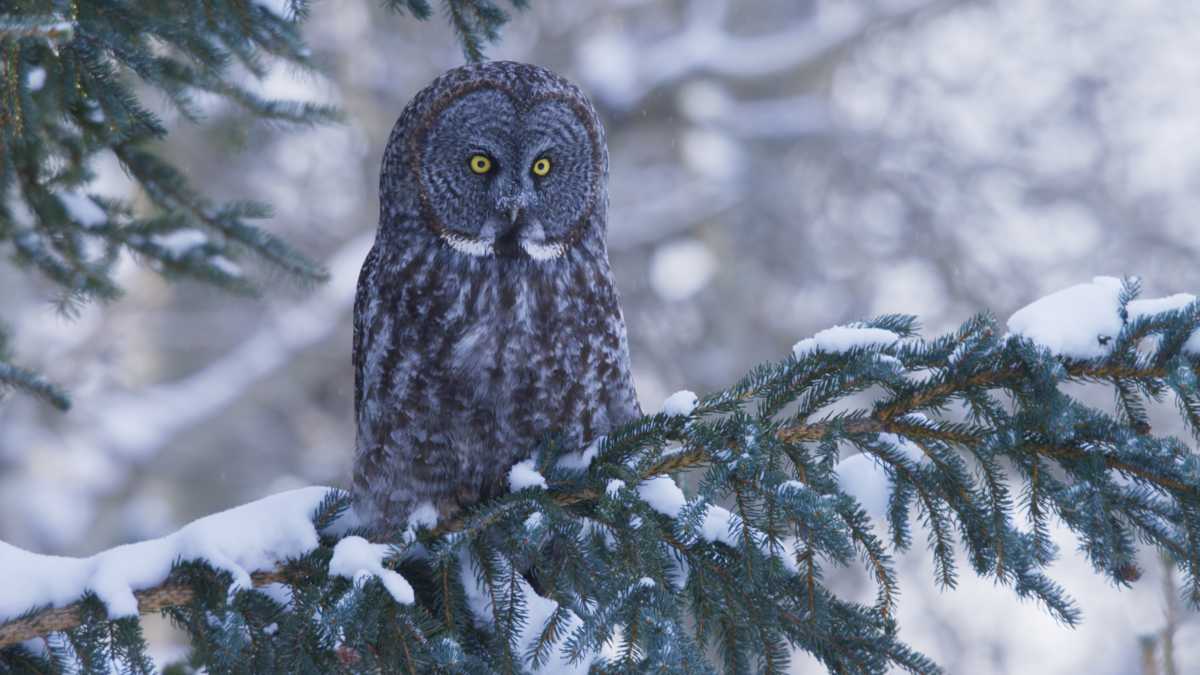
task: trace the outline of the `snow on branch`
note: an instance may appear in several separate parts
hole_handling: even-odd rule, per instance
[[[280,579],[278,567],[288,560],[308,554],[319,545],[319,536],[312,516],[333,491],[324,487],[308,487],[274,495],[197,520],[162,538],[119,546],[87,558],[38,555],[0,541],[0,570],[8,582],[0,586],[0,647],[37,635],[21,628],[20,623],[36,628],[39,622],[13,619],[41,607],[62,608],[76,602],[86,594],[93,594],[102,602],[110,619],[130,617],[162,607],[164,602],[188,601],[188,594],[177,584],[165,584],[178,563],[199,561],[231,576],[230,594]],[[55,631],[71,626],[57,625]]]
[[[1169,394],[1193,435],[1200,438],[1200,356],[1191,348],[1200,320],[1200,307],[1190,295],[1139,301],[1139,280],[1101,278],[1036,301],[1010,318],[1006,334],[992,317],[980,314],[944,336],[921,337],[914,317],[891,315],[817,334],[783,360],[759,366],[732,387],[703,397],[680,391],[659,412],[624,425],[578,449],[546,443],[512,471],[512,492],[440,521],[388,549],[351,533],[338,543],[310,515],[322,493],[301,491],[202,520],[169,537],[83,559],[44,559],[13,549],[0,562],[7,579],[24,574],[35,581],[0,595],[9,614],[39,603],[60,605],[88,589],[107,603],[109,618],[136,612],[139,593],[165,592],[174,558],[199,557],[234,580],[234,590],[262,580],[285,580],[294,600],[280,604],[226,588],[177,586],[193,594],[157,603],[204,643],[251,651],[282,631],[291,644],[311,638],[321,645],[317,654],[268,653],[274,668],[322,670],[347,659],[366,671],[385,663],[464,670],[487,664],[545,673],[593,665],[684,673],[706,670],[715,643],[735,661],[779,670],[790,649],[806,649],[832,670],[937,672],[937,665],[899,641],[893,624],[900,596],[892,556],[911,547],[918,522],[934,559],[936,584],[952,587],[959,573],[956,548],[964,547],[973,571],[1036,601],[1065,624],[1081,619],[1073,601],[1045,573],[1055,554],[1050,518],[1059,520],[1078,537],[1095,569],[1122,585],[1137,579],[1136,541],[1162,548],[1185,574],[1188,598],[1200,606],[1200,497],[1200,458],[1190,444],[1151,429],[1146,409]],[[878,587],[874,604],[849,603],[823,584],[824,566],[863,565]],[[48,624],[46,610],[0,625],[0,644],[81,624]],[[1103,385],[1118,391],[1116,410],[1097,409],[1073,397],[1067,384]],[[38,588],[36,569],[56,570],[66,585],[54,593]],[[238,525],[271,531],[262,539],[236,534]]]
[[[1008,320],[1009,328],[1014,334],[1023,336],[1057,354],[1080,359],[1103,357],[1111,348],[1113,339],[1120,332],[1123,322],[1120,313],[1120,296],[1123,284],[1119,278],[1099,276],[1094,278],[1092,282],[1075,285],[1042,298],[1017,311]]]
[[[793,346],[793,355],[797,358],[802,358],[813,352],[840,353],[857,348],[883,347],[893,344],[900,339],[898,335],[888,330],[878,328],[849,326],[836,326],[819,332],[812,337],[801,340]]]
[[[517,638],[517,644],[522,653],[537,651],[541,630],[561,612],[564,631],[576,630],[583,624],[578,615],[553,600],[544,597],[535,592],[527,580],[514,572],[509,563],[501,563],[501,573],[511,577],[516,590],[516,597],[528,614]],[[479,624],[495,629],[496,622],[504,620],[503,614],[506,610],[502,600],[492,594],[485,580],[485,572],[477,562],[464,553],[460,559],[460,572],[464,587],[466,599],[474,620]],[[585,675],[596,659],[595,655],[589,655],[574,662],[566,655],[561,653],[552,653],[539,667],[535,662],[532,672],[536,675]]]
[[[379,579],[394,599],[399,603],[408,605],[414,603],[414,593],[410,584],[400,575],[392,570],[384,568],[384,561],[389,555],[390,547],[383,544],[374,544],[359,536],[350,535],[344,538],[335,545],[329,565],[329,574],[352,579],[360,585],[368,578],[373,577]]]
[[[1014,313],[1007,322],[1013,334],[1024,336],[1058,355],[1079,359],[1099,358],[1108,354],[1117,343],[1115,339],[1127,322],[1177,312],[1194,311],[1195,295],[1180,293],[1164,298],[1137,300],[1125,296],[1130,284],[1141,283],[1135,278],[1124,280],[1113,277],[1097,276],[1089,283],[1078,284],[1046,296]],[[1200,354],[1200,333],[1192,331],[1185,342],[1184,353]]]
[[[698,404],[699,399],[696,394],[688,390],[681,390],[673,394],[664,401],[662,413],[669,416],[685,416],[689,415],[694,411]]]

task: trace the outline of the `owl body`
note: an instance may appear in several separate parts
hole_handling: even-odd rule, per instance
[[[493,62],[451,70],[417,95],[396,124],[382,161],[380,230],[360,275],[354,315],[357,435],[354,487],[356,506],[381,532],[399,533],[423,502],[432,505],[442,517],[506,489],[506,475],[513,463],[529,456],[550,433],[567,444],[582,444],[641,414],[630,378],[627,339],[604,242],[607,199],[607,157],[603,132],[593,108],[573,85],[543,68],[507,62]]]

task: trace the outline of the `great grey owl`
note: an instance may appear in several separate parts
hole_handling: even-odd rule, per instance
[[[605,244],[608,158],[604,131],[594,108],[575,85],[545,68],[512,62],[490,62],[451,69],[415,96],[395,124],[383,156],[380,183],[380,221],[377,237],[359,276],[354,313],[357,436],[354,481],[355,506],[380,532],[392,534],[405,530],[414,511],[434,509],[443,517],[506,489],[507,471],[552,434],[566,443],[580,445],[641,414],[630,375],[626,333]]]

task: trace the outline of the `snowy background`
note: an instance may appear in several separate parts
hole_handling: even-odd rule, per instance
[[[678,388],[702,392],[726,386],[760,360],[782,358],[796,341],[830,326],[889,311],[919,314],[929,334],[950,328],[985,307],[1003,318],[1040,295],[1101,275],[1143,274],[1148,297],[1200,291],[1200,115],[1199,4],[1181,1],[752,0],[735,3],[718,0],[541,0],[514,21],[491,56],[546,64],[579,82],[595,101],[608,128],[611,157],[610,248],[629,328],[637,386],[649,410]],[[212,102],[205,126],[180,126],[163,149],[216,198],[266,198],[278,211],[269,228],[328,264],[332,283],[308,290],[269,277],[263,299],[243,301],[194,284],[170,285],[128,260],[120,273],[127,297],[67,321],[51,308],[52,288],[0,264],[0,315],[13,326],[19,359],[70,387],[76,407],[65,416],[22,396],[0,400],[0,539],[40,553],[78,555],[171,532],[194,518],[300,485],[345,485],[352,445],[351,306],[356,275],[376,227],[379,156],[395,118],[418,88],[463,59],[445,22],[415,23],[361,2],[318,3],[306,32],[326,77],[309,77],[281,68],[263,85],[268,94],[337,102],[349,112],[344,125],[291,133],[246,122],[236,111]],[[1134,589],[1118,591],[1094,574],[1063,537],[1064,559],[1051,571],[1084,608],[1084,625],[1072,631],[965,570],[956,591],[938,592],[924,550],[902,556],[901,636],[955,673],[1141,673],[1139,637],[1161,630],[1168,618],[1162,567],[1149,551]],[[1179,673],[1200,668],[1200,620],[1185,614],[1175,645]],[[867,600],[875,593],[865,574],[848,569],[829,580],[842,594]],[[135,198],[116,165],[102,163],[96,192]],[[171,633],[156,623],[150,630],[160,654],[172,653]],[[799,657],[794,672],[822,672]]]

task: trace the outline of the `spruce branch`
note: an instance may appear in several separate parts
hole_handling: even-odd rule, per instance
[[[1177,335],[1195,332],[1198,308],[1190,306],[1146,318],[1127,311],[1121,332],[1093,359],[1056,355],[1021,334],[1003,335],[985,314],[952,333],[923,341],[912,317],[884,317],[842,330],[853,338],[847,347],[803,341],[789,359],[756,368],[736,385],[703,398],[684,414],[657,414],[633,421],[582,450],[548,442],[534,463],[549,485],[498,497],[397,544],[390,564],[416,589],[416,605],[397,604],[375,586],[333,579],[323,568],[337,539],[329,536],[307,561],[274,571],[292,590],[291,605],[262,611],[239,599],[226,608],[222,586],[194,586],[186,607],[169,603],[179,578],[146,591],[142,611],[159,609],[181,618],[214,606],[265,645],[293,645],[286,655],[240,642],[235,629],[187,622],[210,664],[251,647],[265,662],[317,667],[345,656],[364,668],[389,660],[419,670],[430,664],[480,664],[512,671],[558,658],[589,659],[621,629],[613,667],[660,668],[667,672],[704,672],[706,650],[715,647],[726,670],[783,669],[790,649],[807,650],[832,670],[934,672],[937,665],[897,640],[895,623],[900,591],[891,554],[911,546],[910,520],[917,519],[935,559],[935,582],[946,588],[957,581],[954,551],[963,547],[972,570],[1040,603],[1067,626],[1081,619],[1070,597],[1044,571],[1057,553],[1048,525],[1057,518],[1078,538],[1084,554],[1119,586],[1137,580],[1136,542],[1152,543],[1181,571],[1187,596],[1200,603],[1200,460],[1184,441],[1155,435],[1141,416],[1173,382],[1182,396],[1195,396],[1200,360]],[[874,605],[852,604],[834,595],[822,582],[825,567],[861,564],[878,586]],[[843,464],[870,461],[889,490],[886,514],[869,513],[842,481]],[[38,612],[2,626],[0,635],[32,635],[96,622],[78,611],[58,612],[48,625]],[[1084,383],[1120,391],[1110,411],[1087,406],[1063,391],[1066,383]],[[890,543],[876,534],[873,519],[882,518],[891,532]],[[262,625],[279,625],[278,639],[256,633]],[[534,595],[523,574],[535,572],[541,591]],[[689,476],[687,493],[672,479]],[[78,652],[95,645],[78,636]]]
[[[33,611],[27,615],[0,625],[0,649],[28,640],[73,629],[82,624],[83,600],[58,608],[49,608]],[[140,614],[150,614],[172,607],[181,607],[190,604],[196,597],[196,591],[190,584],[170,581],[154,587],[134,592]],[[266,572],[257,572],[251,575],[256,588],[275,583],[281,583],[289,578],[283,569]]]
[[[56,408],[64,411],[70,409],[70,400],[61,388],[34,372],[0,361],[0,397],[3,397],[3,388],[8,387],[20,390],[45,400]]]
[[[248,253],[266,268],[307,284],[326,280],[326,272],[306,256],[251,221],[271,215],[268,206],[251,202],[218,203],[193,187],[171,162],[152,152],[151,144],[168,136],[168,126],[144,103],[145,96],[161,93],[187,121],[200,121],[199,94],[213,95],[238,107],[253,120],[292,127],[334,123],[342,117],[337,107],[312,102],[273,99],[240,82],[239,68],[261,81],[277,64],[312,72],[313,58],[301,35],[301,22],[309,16],[309,0],[290,0],[283,16],[260,3],[243,0],[170,1],[166,2],[64,3],[65,15],[47,14],[43,3],[18,3],[0,13],[0,247],[10,249],[14,263],[55,283],[70,303],[116,299],[121,292],[113,273],[123,251],[170,279],[189,278],[235,293],[252,294],[258,287],[236,264]],[[469,58],[478,61],[510,17],[490,0],[444,0],[448,16]],[[96,158],[110,150],[149,201],[146,207],[89,194]],[[35,394],[64,410],[65,393],[0,355],[0,384]],[[426,20],[432,11],[426,0],[388,0],[384,5]],[[207,242],[180,248],[165,244],[178,234],[205,233]],[[512,0],[515,9],[526,7],[524,0]]]

